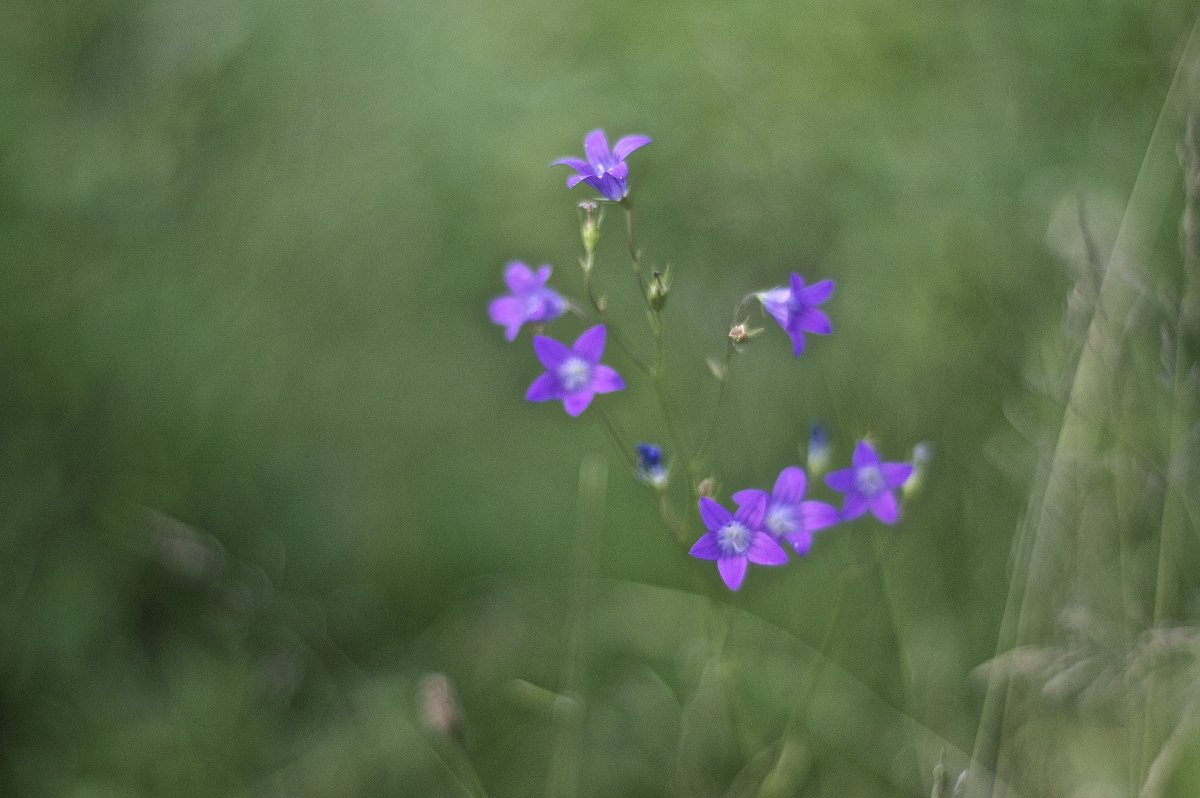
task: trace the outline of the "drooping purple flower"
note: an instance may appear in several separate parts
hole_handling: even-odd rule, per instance
[[[533,402],[561,400],[568,415],[577,416],[585,410],[597,393],[606,393],[622,390],[625,386],[623,380],[615,370],[599,362],[605,346],[606,329],[604,325],[597,325],[584,331],[571,347],[544,336],[534,336],[533,344],[536,355],[547,371],[535,379],[527,391],[526,400]]]
[[[869,509],[880,521],[893,525],[899,518],[899,508],[893,490],[902,486],[913,472],[913,466],[907,463],[883,463],[869,442],[862,440],[857,443],[852,458],[852,467],[830,473],[825,480],[829,487],[845,494],[842,515],[843,520],[851,520],[865,513]]]
[[[619,139],[611,150],[603,130],[599,129],[590,132],[584,139],[584,148],[586,160],[569,157],[556,160],[551,165],[568,165],[577,172],[566,180],[568,188],[572,188],[580,182],[585,182],[607,199],[616,202],[622,200],[628,193],[627,178],[629,169],[624,159],[635,150],[651,142],[650,137],[643,135],[630,135]]]
[[[761,529],[767,504],[765,496],[758,496],[743,504],[732,514],[718,503],[706,496],[699,499],[700,515],[708,530],[691,548],[690,555],[701,559],[716,560],[719,573],[727,586],[735,592],[741,587],[749,562],[761,565],[781,565],[787,561],[787,555],[771,535]]]
[[[816,308],[830,297],[834,289],[834,281],[826,279],[806,287],[804,279],[798,273],[791,273],[789,287],[780,287],[756,294],[765,309],[781,326],[789,336],[793,344],[793,355],[798,357],[805,349],[804,333],[809,333],[825,335],[832,332],[831,324],[825,313]]]
[[[543,322],[552,320],[562,315],[568,307],[567,301],[555,291],[545,286],[552,272],[550,265],[541,265],[535,274],[521,261],[513,261],[506,265],[504,280],[511,294],[493,299],[489,304],[489,315],[493,322],[504,327],[506,340],[512,341],[517,337],[520,327],[527,322]]]
[[[804,471],[798,467],[790,466],[780,472],[770,496],[764,491],[756,489],[743,490],[733,494],[733,500],[740,506],[760,499],[765,502],[764,528],[773,538],[787,540],[799,555],[805,555],[812,545],[813,533],[837,523],[840,516],[834,507],[824,502],[804,499],[807,481]]]

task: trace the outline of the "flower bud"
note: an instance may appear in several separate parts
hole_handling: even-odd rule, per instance
[[[715,481],[710,477],[706,477],[697,484],[696,490],[698,495],[702,497],[707,497],[711,498],[715,493]]]
[[[932,446],[926,442],[921,442],[914,446],[911,456],[912,472],[902,487],[903,495],[907,498],[919,492],[923,486],[926,472],[932,457]]]
[[[647,291],[647,298],[650,305],[655,311],[661,311],[665,306],[668,296],[671,281],[669,266],[665,273],[655,271]]]
[[[825,473],[830,463],[832,450],[827,430],[821,422],[817,421],[810,425],[806,464],[810,478],[815,478]]]
[[[422,679],[419,686],[419,696],[421,717],[426,726],[435,733],[448,737],[461,737],[462,731],[461,725],[462,713],[452,684],[447,676],[441,673],[432,673]]]
[[[669,475],[667,468],[663,465],[661,448],[653,444],[639,443],[635,447],[638,460],[637,479],[659,491],[666,490]]]
[[[600,235],[600,228],[603,218],[603,211],[596,201],[589,200],[579,204],[581,220],[581,237],[585,251],[589,256],[595,251]]]

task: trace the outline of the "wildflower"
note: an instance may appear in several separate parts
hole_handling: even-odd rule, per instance
[[[568,416],[578,416],[587,408],[596,393],[607,393],[621,390],[625,387],[622,379],[614,369],[599,363],[604,350],[606,331],[605,325],[597,325],[584,331],[571,347],[544,336],[534,336],[533,343],[536,355],[548,371],[535,379],[527,391],[526,400],[536,402],[561,399]]]
[[[708,530],[691,548],[690,555],[701,559],[716,560],[719,573],[727,586],[735,592],[740,588],[749,562],[761,565],[779,565],[787,562],[787,555],[774,539],[761,528],[766,508],[765,496],[756,496],[738,508],[732,515],[722,506],[708,497],[702,497],[699,501],[700,515]]]
[[[739,506],[761,499],[765,504],[764,529],[774,538],[788,541],[799,555],[805,555],[812,545],[813,533],[833,525],[839,520],[838,511],[832,506],[822,501],[804,500],[807,479],[803,470],[794,466],[789,466],[781,471],[769,496],[765,491],[754,489],[743,490],[733,494],[733,499]]]
[[[822,474],[828,469],[832,451],[827,430],[821,422],[817,421],[810,425],[806,464],[809,472],[814,478]]]
[[[765,309],[781,326],[793,341],[793,356],[798,356],[804,351],[805,343],[804,333],[829,334],[832,330],[828,317],[817,306],[826,301],[833,292],[834,284],[832,280],[824,280],[807,287],[804,280],[799,274],[791,273],[789,287],[780,287],[756,294]]]
[[[666,487],[668,479],[668,472],[662,461],[662,452],[660,447],[652,444],[638,443],[635,448],[638,456],[637,479],[659,490]]]
[[[568,165],[578,173],[566,179],[568,188],[572,188],[580,182],[585,182],[610,201],[618,202],[628,194],[627,177],[629,169],[624,159],[635,150],[651,142],[649,137],[642,135],[631,135],[619,139],[610,151],[604,131],[597,129],[589,133],[584,140],[585,160],[568,157],[554,161],[551,165]]]
[[[881,463],[877,454],[869,442],[864,440],[857,442],[852,459],[852,467],[830,473],[825,480],[829,487],[845,494],[842,515],[843,520],[850,520],[864,514],[868,508],[883,523],[894,524],[899,518],[899,507],[892,490],[903,485],[913,471],[912,465],[905,463]]]
[[[505,281],[512,294],[493,299],[489,305],[489,314],[492,322],[505,327],[505,338],[510,341],[516,338],[520,328],[526,322],[543,322],[552,320],[562,315],[568,307],[567,301],[556,292],[545,285],[552,272],[550,265],[542,265],[535,274],[521,261],[511,261],[505,269]]]

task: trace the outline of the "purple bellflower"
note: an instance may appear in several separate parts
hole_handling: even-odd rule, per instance
[[[605,345],[606,329],[604,325],[597,325],[584,331],[571,347],[544,336],[534,336],[533,344],[536,355],[547,371],[535,379],[527,391],[526,400],[533,402],[561,400],[568,415],[577,417],[589,406],[595,394],[622,390],[625,386],[623,380],[614,369],[599,363]]]
[[[828,334],[832,331],[831,323],[825,313],[816,308],[830,297],[834,289],[833,280],[823,280],[808,286],[799,274],[791,273],[789,287],[780,287],[756,294],[765,309],[781,326],[789,336],[793,345],[793,355],[797,357],[805,350],[805,333]]]
[[[700,515],[708,530],[691,548],[690,555],[701,559],[716,560],[719,573],[727,586],[735,592],[741,587],[749,562],[761,565],[781,565],[787,561],[787,555],[771,535],[761,529],[766,509],[765,496],[755,496],[732,513],[710,498],[702,497],[699,501]]]
[[[804,500],[807,480],[804,470],[791,465],[780,472],[770,496],[764,491],[756,489],[743,490],[733,494],[733,499],[739,506],[760,500],[765,503],[764,530],[774,538],[785,540],[801,555],[805,555],[812,545],[813,533],[831,526],[839,520],[838,511],[832,506],[822,501]]]
[[[869,509],[880,521],[892,525],[899,519],[899,508],[893,490],[902,486],[913,472],[913,466],[907,463],[883,463],[869,442],[862,440],[857,443],[852,458],[852,467],[830,473],[825,480],[829,487],[845,494],[842,515],[843,520],[850,520],[862,515]]]
[[[610,201],[619,202],[628,194],[627,178],[629,169],[624,159],[635,150],[651,142],[650,137],[643,135],[630,135],[619,139],[611,150],[603,130],[598,129],[590,132],[584,139],[584,148],[586,160],[569,157],[556,160],[551,165],[568,165],[578,173],[566,179],[568,188],[572,188],[580,182],[585,182]]]
[[[545,286],[552,272],[550,265],[540,266],[535,274],[521,261],[513,261],[506,265],[504,278],[511,294],[493,299],[488,308],[490,317],[493,322],[504,327],[506,340],[511,341],[517,337],[520,327],[527,322],[545,322],[560,317],[568,307],[567,301],[555,291]]]

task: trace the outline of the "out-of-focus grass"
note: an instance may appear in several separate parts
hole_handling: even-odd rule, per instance
[[[483,313],[508,258],[554,263],[558,286],[578,293],[574,202],[549,160],[575,152],[592,126],[656,138],[631,159],[641,247],[678,276],[668,309],[671,390],[688,401],[695,438],[716,393],[702,356],[721,352],[727,315],[743,293],[781,283],[789,270],[839,281],[830,310],[837,332],[794,363],[776,329],[741,356],[714,463],[725,489],[770,484],[816,416],[830,423],[842,462],[856,437],[871,432],[890,460],[929,438],[938,455],[926,486],[895,533],[861,522],[820,539],[810,558],[778,571],[756,570],[732,603],[744,612],[722,667],[708,649],[712,610],[695,594],[697,566],[671,546],[643,489],[621,478],[613,458],[590,647],[585,794],[659,794],[671,783],[712,794],[775,743],[795,698],[788,692],[823,636],[840,576],[890,542],[882,570],[857,579],[812,709],[810,794],[921,794],[937,748],[971,749],[982,693],[967,675],[993,653],[1007,583],[1008,545],[1032,475],[1008,437],[1003,401],[1030,402],[1023,372],[1051,336],[1073,277],[1046,234],[1065,197],[1121,207],[1137,172],[1191,14],[1185,3],[933,4],[612,4],[579,9],[533,2],[430,5],[210,2],[11,3],[0,36],[0,380],[0,552],[0,715],[4,790],[13,794],[457,794],[414,719],[412,686],[426,669],[453,675],[467,713],[467,748],[492,795],[527,794],[544,784],[546,715],[511,696],[512,679],[555,689],[563,647],[577,467],[583,453],[609,451],[599,424],[521,401],[537,369],[525,339],[509,347]],[[614,215],[601,245],[598,279],[625,330],[643,329]],[[647,387],[609,401],[633,436],[665,442]],[[1155,257],[1175,257],[1169,219]],[[721,666],[736,706],[711,682]]]

